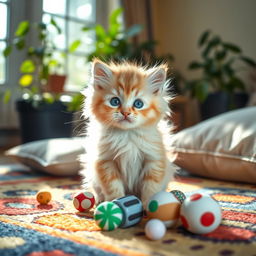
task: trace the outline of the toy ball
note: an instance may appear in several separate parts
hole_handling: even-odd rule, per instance
[[[95,200],[94,195],[90,192],[78,192],[73,198],[73,204],[76,209],[81,212],[86,211],[90,209],[94,206],[95,202]]]
[[[36,200],[41,204],[45,205],[49,203],[51,200],[52,196],[50,192],[48,191],[39,191],[36,196]]]
[[[120,207],[123,213],[123,217],[122,222],[120,226],[122,228],[126,228],[134,225],[140,222],[143,216],[143,208],[142,203],[136,196],[132,195],[130,195],[116,199],[112,201]]]
[[[181,202],[179,203],[183,203],[183,202],[186,198],[185,194],[182,192],[178,190],[173,190],[169,192],[171,193]]]
[[[177,222],[179,218],[180,214],[180,208],[181,204],[177,198],[171,193],[163,191],[161,191],[153,195],[149,201],[146,209],[147,215],[149,219],[158,219],[162,221],[163,221],[167,228],[168,227],[173,227]]]
[[[104,202],[100,204],[99,204],[96,209],[94,213],[94,218],[96,222],[96,223],[100,228],[104,230],[109,231],[113,230],[117,228],[121,225],[123,218],[123,213],[122,211],[118,205],[112,202]]]
[[[200,234],[204,234],[209,233],[215,230],[219,225],[222,219],[222,215],[220,206],[214,199],[207,195],[203,195],[198,193],[192,195],[185,199],[181,207],[181,220],[184,227],[188,230],[193,233]]]
[[[148,239],[149,238],[151,240],[158,240],[160,239],[165,235],[166,231],[166,227],[164,223],[161,220],[157,219],[150,219],[146,224],[145,229],[145,233]]]

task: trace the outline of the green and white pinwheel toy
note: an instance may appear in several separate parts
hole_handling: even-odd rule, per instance
[[[111,231],[117,228],[121,225],[123,217],[123,213],[120,207],[114,203],[112,202],[104,202],[100,204],[99,204],[95,210],[94,214],[94,218],[98,226],[102,229],[107,231]]]

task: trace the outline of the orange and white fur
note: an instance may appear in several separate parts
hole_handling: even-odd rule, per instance
[[[85,93],[86,101],[84,112],[85,116],[89,116],[90,120],[89,126],[87,130],[88,134],[87,140],[85,144],[87,153],[81,159],[85,166],[82,173],[85,178],[84,188],[92,187],[98,203],[102,201],[110,201],[116,198],[130,194],[137,195],[145,205],[151,196],[160,191],[165,189],[176,168],[168,161],[160,124],[168,111],[167,89],[168,83],[166,79],[167,66],[163,64],[150,69],[126,62],[119,64],[112,63],[106,64],[95,58],[92,65],[92,81]]]

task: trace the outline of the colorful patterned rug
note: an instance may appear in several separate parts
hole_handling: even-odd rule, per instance
[[[80,177],[66,178],[61,178],[50,176],[45,176],[44,174],[27,170],[18,166],[11,168],[7,166],[0,166],[0,256],[21,256],[70,256],[77,255],[81,256],[90,255],[135,255],[139,256],[150,255],[158,256],[171,255],[177,256],[190,255],[208,255],[233,256],[237,255],[248,256],[256,256],[256,186],[209,180],[196,177],[178,176],[169,185],[169,189],[177,189],[182,191],[187,195],[197,192],[209,194],[220,203],[223,213],[223,220],[218,229],[208,235],[197,235],[189,233],[180,225],[174,229],[169,229],[164,237],[158,241],[151,241],[146,238],[144,232],[144,222],[134,227],[107,232],[103,232],[96,226],[91,213],[86,214],[78,213],[72,203],[72,195],[80,190]],[[34,197],[40,189],[47,189],[51,191],[53,199],[49,205],[39,205]]]

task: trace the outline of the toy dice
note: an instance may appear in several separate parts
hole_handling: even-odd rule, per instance
[[[134,225],[138,223],[142,219],[143,215],[143,207],[141,202],[136,196],[132,195],[129,195],[124,197],[113,200],[112,202],[119,206],[123,212],[123,217],[122,222],[120,226],[122,228],[126,228]]]
[[[137,197],[132,195],[127,196],[116,199],[111,202],[104,202],[98,205],[96,209],[94,214],[94,218],[99,227],[105,230],[110,231],[115,229],[119,227],[126,228],[134,225],[141,221],[143,214],[143,207],[141,201]]]

